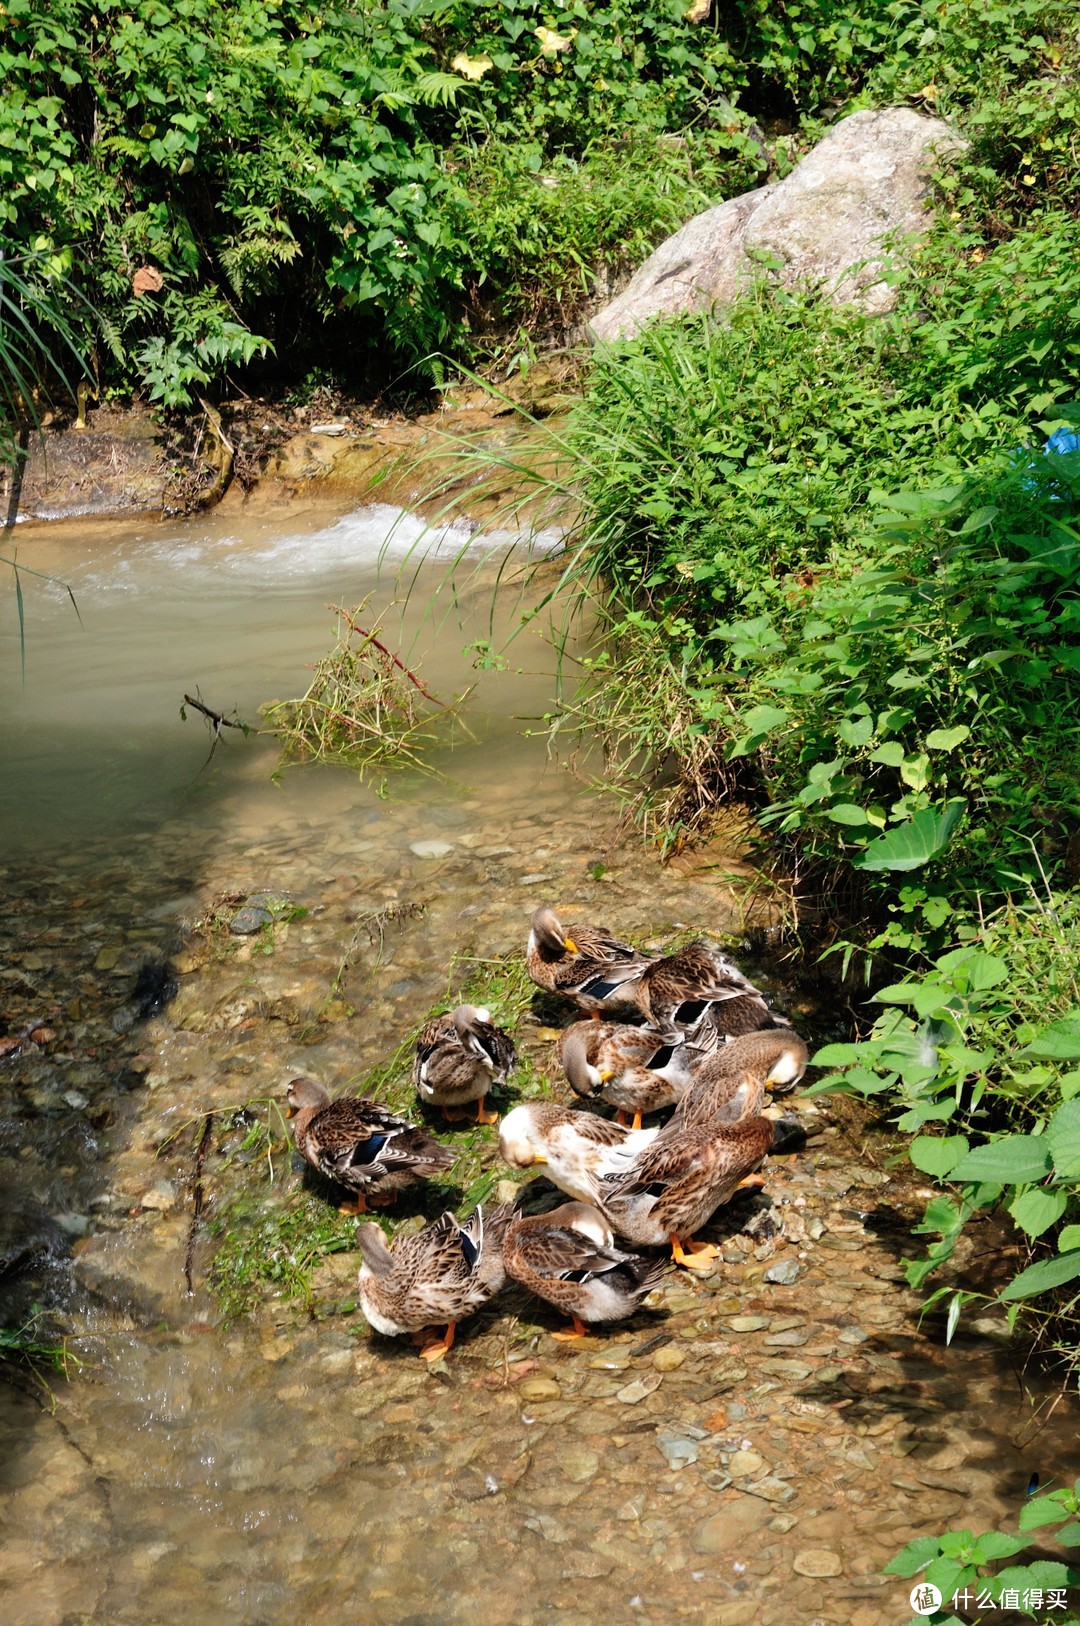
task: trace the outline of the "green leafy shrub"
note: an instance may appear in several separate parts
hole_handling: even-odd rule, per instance
[[[1034,1557],[1022,1563],[1003,1563],[1051,1539],[1066,1549],[1080,1545],[1080,1483],[1063,1488],[1024,1503],[1020,1511],[1018,1536],[995,1530],[976,1535],[970,1530],[948,1531],[940,1536],[915,1537],[885,1568],[884,1573],[910,1579],[919,1574],[941,1594],[941,1607],[927,1615],[924,1609],[919,1615],[933,1626],[962,1626],[955,1609],[1004,1610],[1069,1625],[1078,1619],[1068,1600],[1068,1592],[1080,1583],[1080,1571],[1066,1561]]]
[[[475,332],[516,320],[528,324],[547,318],[573,319],[582,300],[592,292],[597,269],[631,267],[645,258],[657,242],[717,199],[752,187],[763,164],[761,153],[739,132],[689,130],[677,136],[647,127],[624,138],[593,141],[581,154],[547,154],[540,139],[512,144],[494,139],[477,148],[461,148],[452,160],[459,191],[449,209],[454,231],[466,248],[471,269],[468,280],[468,316]]]
[[[1002,1205],[1029,1245],[1030,1261],[997,1294],[1013,1319],[1021,1302],[1035,1301],[1034,1309],[1070,1316],[1080,1296],[1080,897],[1070,893],[1032,894],[1026,906],[1009,905],[977,927],[967,926],[964,945],[937,958],[926,972],[884,988],[874,997],[885,1009],[863,1042],[825,1046],[813,1059],[832,1070],[810,1088],[812,1093],[835,1090],[889,1100],[900,1130],[914,1137],[908,1151],[914,1167],[943,1188],[928,1204],[919,1232],[933,1239],[925,1256],[908,1264],[908,1282],[918,1287],[952,1256],[964,1226],[978,1210]],[[934,1298],[951,1293],[949,1337],[968,1293],[942,1288]]]
[[[677,131],[691,117],[708,124],[707,151],[732,157],[731,177],[755,174],[761,158],[728,94],[740,78],[724,33],[688,23],[677,0],[548,11],[532,0],[415,0],[314,12],[296,0],[63,0],[47,8],[14,0],[0,12],[0,223],[20,245],[69,256],[82,269],[90,296],[106,312],[127,380],[148,381],[157,399],[175,405],[271,343],[284,354],[346,337],[357,361],[431,362],[432,353],[464,342],[463,290],[486,275],[508,289],[536,276],[528,242],[518,266],[511,218],[536,194],[536,180],[515,170],[511,149],[526,136],[548,164],[564,156],[571,165],[605,139],[619,151],[628,133]],[[667,194],[678,167],[672,163],[649,188],[644,164],[616,210],[634,250],[675,222]],[[515,190],[507,241],[493,244],[485,213],[492,187],[470,194],[466,172],[491,142],[504,148],[494,167]],[[552,272],[557,290],[569,258],[618,247],[619,229],[583,207],[560,233],[568,252]],[[612,160],[592,159],[598,182],[607,182]],[[687,177],[682,194],[688,208],[702,199]]]
[[[1061,870],[1080,811],[1080,650],[1077,588],[1080,581],[1080,454],[1014,457],[946,490],[901,493],[890,500],[890,515],[855,558],[810,586],[785,632],[780,616],[718,627],[742,686],[734,697],[733,756],[754,752],[770,802],[763,819],[823,863],[847,862],[860,871],[868,891],[892,895],[895,875],[921,871],[934,859],[932,887],[905,881],[900,901],[908,920],[887,932],[883,940],[909,949],[975,904],[975,893],[998,898],[1029,877]]]

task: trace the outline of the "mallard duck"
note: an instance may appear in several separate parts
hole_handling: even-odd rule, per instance
[[[652,961],[640,974],[631,991],[634,1003],[665,1042],[672,1042],[707,1017],[724,1035],[739,1035],[771,1024],[775,1020],[764,997],[731,961],[703,941],[695,941],[673,954]]]
[[[294,1142],[301,1155],[325,1177],[356,1192],[355,1203],[341,1206],[344,1213],[364,1213],[372,1201],[393,1201],[397,1192],[418,1179],[427,1179],[451,1167],[455,1155],[421,1128],[373,1102],[355,1098],[332,1099],[322,1084],[308,1077],[296,1077],[287,1085],[287,1114],[293,1121]]]
[[[760,1113],[767,1089],[784,1094],[795,1087],[804,1074],[809,1058],[806,1043],[790,1028],[771,1028],[746,1034],[730,1039],[702,1062],[677,1106],[671,1122],[728,1122],[740,1115]]]
[[[593,1200],[619,1234],[637,1245],[670,1244],[675,1262],[688,1268],[709,1270],[719,1250],[710,1244],[695,1244],[693,1234],[750,1178],[773,1144],[773,1123],[755,1109],[764,1087],[754,1080],[742,1080],[728,1098],[723,1119],[682,1121],[677,1114],[633,1160],[629,1168],[605,1172],[595,1184]]]
[[[597,1020],[576,1022],[561,1032],[556,1051],[573,1090],[584,1099],[600,1099],[617,1108],[617,1122],[623,1123],[625,1113],[633,1113],[633,1129],[640,1129],[643,1114],[659,1111],[675,1103],[688,1090],[695,1068],[722,1039],[715,1027],[704,1035],[707,1041],[711,1033],[711,1047],[696,1047],[681,1039],[667,1044],[650,1028]]]
[[[521,1168],[543,1165],[550,1181],[569,1196],[588,1203],[594,1202],[597,1183],[603,1174],[629,1166],[636,1154],[649,1145],[659,1132],[657,1128],[628,1129],[591,1113],[569,1110],[554,1102],[527,1102],[516,1107],[501,1120],[499,1141],[501,1157],[511,1166]]]
[[[586,1335],[586,1323],[622,1320],[633,1313],[647,1293],[660,1283],[667,1262],[614,1249],[612,1229],[597,1208],[574,1201],[538,1216],[515,1218],[505,1231],[504,1256],[507,1275],[572,1317],[572,1328],[552,1334],[559,1340]]]
[[[650,961],[648,957],[616,938],[603,926],[576,925],[564,930],[553,908],[541,905],[533,914],[527,948],[526,967],[531,980],[544,990],[566,996],[586,1010],[599,1010],[607,1006],[633,1004],[632,986]]]
[[[499,1114],[484,1112],[484,1096],[493,1084],[502,1084],[518,1059],[511,1036],[492,1024],[490,1013],[484,1008],[463,1004],[451,1012],[431,1019],[424,1027],[417,1042],[413,1066],[413,1079],[422,1101],[440,1106],[448,1120],[463,1116],[452,1109],[476,1101],[477,1123],[497,1123]]]
[[[421,1232],[397,1235],[389,1247],[379,1225],[368,1222],[357,1227],[357,1240],[363,1259],[359,1274],[359,1300],[365,1318],[376,1331],[391,1337],[410,1332],[425,1360],[436,1360],[452,1346],[457,1323],[479,1309],[501,1289],[506,1278],[502,1251],[506,1229],[515,1213],[513,1204],[501,1204],[484,1213],[479,1205],[463,1223],[447,1212]],[[443,1338],[424,1340],[424,1331],[445,1324]]]

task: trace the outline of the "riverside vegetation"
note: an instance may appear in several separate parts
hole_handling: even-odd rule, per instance
[[[1080,990],[1076,989],[1077,733],[1080,454],[1069,434],[1080,419],[1080,184],[1072,150],[1080,104],[1080,47],[1070,9],[1054,0],[762,4],[741,0],[714,19],[699,6],[417,0],[317,15],[291,2],[61,0],[47,10],[10,0],[0,15],[2,247],[96,353],[98,383],[178,407],[268,354],[295,375],[337,346],[362,374],[380,354],[429,378],[454,358],[505,354],[571,317],[599,263],[627,263],[697,208],[784,168],[837,110],[907,101],[946,116],[970,142],[938,178],[934,229],[898,278],[896,311],[874,321],[761,285],[729,313],[669,323],[595,357],[582,401],[558,439],[582,505],[569,570],[592,588],[609,636],[556,724],[599,727],[627,795],[668,844],[704,829],[719,798],[733,791],[755,804],[764,833],[801,895],[825,900],[823,939],[872,980],[882,1012],[862,1041],[820,1054],[838,1072],[820,1083],[893,1103],[917,1168],[943,1186],[922,1221],[931,1249],[909,1267],[913,1284],[945,1265],[965,1224],[989,1207],[1005,1207],[1031,1252],[996,1292],[1012,1317],[1022,1305],[1072,1362],[1080,1265]],[[937,1550],[965,1570],[1006,1554],[954,1536]],[[949,1286],[949,1333],[971,1294]]]
[[[945,1263],[971,1216],[1004,1205],[1028,1245],[1030,1260],[1000,1284],[999,1303],[1031,1309],[1072,1366],[1080,1250],[1078,1178],[1080,992],[1075,984],[1075,875],[1080,786],[1076,613],[1080,555],[1078,183],[1068,154],[1077,43],[1056,7],[905,8],[911,32],[867,73],[863,101],[911,95],[950,117],[971,143],[938,177],[934,228],[900,271],[895,312],[873,319],[761,283],[732,309],[669,321],[602,351],[556,448],[576,475],[581,502],[567,577],[588,584],[609,636],[551,725],[600,729],[611,774],[652,832],[669,845],[705,830],[719,802],[734,792],[754,805],[766,848],[816,917],[810,939],[867,977],[884,1011],[862,1043],[829,1047],[818,1060],[842,1068],[817,1085],[892,1100],[916,1167],[943,1184],[920,1228],[937,1241],[908,1270],[914,1284]],[[949,1336],[968,1293],[949,1287]]]

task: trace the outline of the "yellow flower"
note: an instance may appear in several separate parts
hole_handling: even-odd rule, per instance
[[[577,32],[576,28],[571,30],[569,34],[564,36],[544,26],[538,26],[533,32],[540,42],[541,54],[545,56],[553,57],[570,49]]]
[[[480,80],[494,65],[491,57],[485,53],[475,57],[470,57],[466,52],[461,52],[452,60],[451,69],[468,79],[474,81]]]

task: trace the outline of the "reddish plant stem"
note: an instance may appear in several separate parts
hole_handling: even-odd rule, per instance
[[[367,631],[355,623],[349,613],[339,606],[331,605],[330,608],[343,617],[353,633],[360,635],[367,641],[372,643],[389,658],[406,676],[419,691],[434,704],[445,710],[451,709],[429,692],[410,669],[406,667],[397,655],[386,646],[371,632]]]

